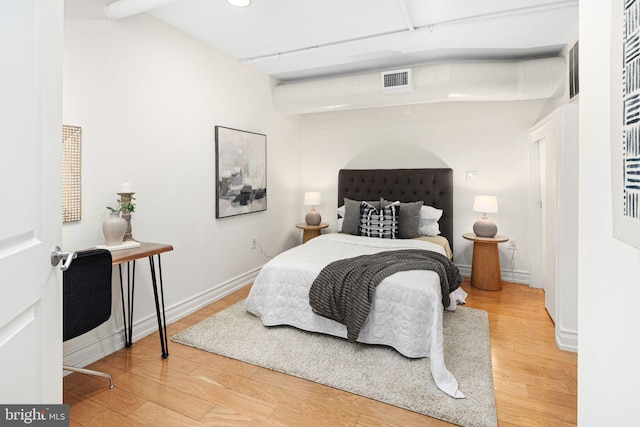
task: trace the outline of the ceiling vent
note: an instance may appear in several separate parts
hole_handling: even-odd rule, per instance
[[[400,70],[396,70],[381,72],[382,93],[392,93],[410,91],[412,90],[412,80],[411,69],[402,69]]]

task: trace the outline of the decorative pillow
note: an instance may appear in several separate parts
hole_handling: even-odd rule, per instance
[[[422,206],[420,211],[419,230],[419,234],[423,236],[436,236],[440,234],[439,226],[438,221],[441,217],[444,211],[430,206]]]
[[[420,217],[421,209],[423,205],[423,201],[417,201],[415,202],[406,203],[398,202],[400,207],[399,212],[399,223],[398,238],[402,239],[409,238],[414,238],[419,236]],[[385,207],[393,202],[388,201],[383,198],[380,199],[381,207]]]
[[[431,206],[426,205],[421,207],[420,212],[420,219],[423,220],[439,220],[443,214],[443,210],[438,209]]]
[[[362,236],[382,238],[392,239],[396,239],[398,235],[399,225],[399,218],[400,202],[395,202],[381,209],[377,209],[369,203],[362,201],[360,207],[361,216],[360,225],[358,229],[358,234]]]
[[[423,236],[436,236],[440,234],[439,224],[437,220],[425,220],[421,220],[419,230],[419,234]]]
[[[342,224],[342,232],[347,234],[358,235],[358,228],[360,224],[360,201],[357,201],[346,198],[344,198],[344,205],[345,209],[344,214],[344,220]],[[374,202],[367,202],[377,209],[381,209],[380,208],[379,200]]]

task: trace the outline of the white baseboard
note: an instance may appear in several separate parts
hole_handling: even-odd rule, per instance
[[[572,352],[577,352],[578,346],[578,335],[577,331],[562,330],[556,324],[555,340],[559,349]],[[512,283],[530,284],[530,277],[529,272],[519,271],[511,271],[501,270],[501,277],[503,281],[514,282]],[[471,277],[471,266],[465,265],[457,265],[460,272],[463,277]]]
[[[556,326],[555,340],[559,349],[563,350],[577,353],[578,349],[578,335],[577,331],[563,331],[557,324]]]
[[[523,271],[501,270],[501,279],[504,281],[529,285],[530,283],[530,277],[529,272]],[[456,265],[460,272],[463,277],[471,277],[471,266],[467,265]]]
[[[170,306],[165,309],[166,323],[170,324],[246,286],[255,280],[261,267],[258,267],[248,272],[234,278],[198,295]],[[103,358],[125,346],[123,329],[120,328],[102,336],[93,341],[68,349],[63,356],[63,363],[70,366],[83,367]],[[158,332],[158,324],[156,314],[154,313],[146,318],[134,320],[132,342],[134,342],[150,334]],[[121,309],[121,306],[113,309]]]

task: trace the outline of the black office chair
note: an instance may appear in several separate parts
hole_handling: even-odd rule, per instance
[[[78,252],[74,260],[70,263],[69,267],[63,274],[63,342],[81,335],[101,325],[110,318],[112,307],[112,262],[111,253],[104,249],[99,249]],[[63,366],[64,370],[105,377],[109,379],[111,390],[113,386],[113,378],[109,374],[82,368]]]

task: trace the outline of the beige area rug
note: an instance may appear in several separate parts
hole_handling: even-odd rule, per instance
[[[174,336],[173,341],[336,388],[377,400],[465,427],[496,427],[497,423],[492,373],[488,318],[486,311],[460,307],[454,312],[445,312],[444,321],[445,359],[448,369],[456,378],[466,399],[453,399],[436,387],[431,375],[428,358],[409,359],[389,347],[350,343],[343,339],[304,331],[288,326],[265,327],[260,319],[246,311],[242,301]]]

